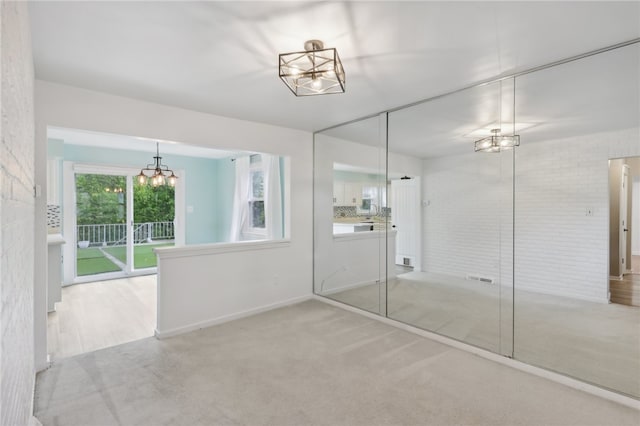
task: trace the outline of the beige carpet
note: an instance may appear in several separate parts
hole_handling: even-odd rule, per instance
[[[513,354],[516,359],[630,395],[640,398],[640,308],[616,304],[603,304],[516,290],[514,314],[511,309],[512,291],[454,278],[419,272],[403,274],[389,284],[387,300],[388,317],[505,355]],[[378,284],[327,295],[333,299],[377,313],[380,305]]]
[[[63,360],[37,376],[35,414],[45,426],[86,425],[488,425],[639,425],[640,412],[513,369],[318,301],[310,301],[161,341],[151,338]]]

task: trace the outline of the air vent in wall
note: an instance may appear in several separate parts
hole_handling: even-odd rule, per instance
[[[493,278],[479,275],[475,274],[467,274],[466,276],[466,280],[477,281],[488,284],[495,284],[496,280]]]

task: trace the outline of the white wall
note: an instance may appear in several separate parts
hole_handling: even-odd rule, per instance
[[[33,63],[26,2],[4,2],[0,4],[1,52],[1,103],[0,188],[0,294],[2,302],[0,306],[0,425],[26,425],[31,417],[34,380],[34,340],[33,336],[34,274],[34,199],[33,188],[34,184]]]
[[[447,275],[463,279],[469,274],[492,278],[502,285],[511,286],[512,280],[512,198],[513,161],[512,150],[497,154],[472,152],[464,155],[433,158],[424,161],[423,180],[423,199],[427,204],[423,209],[422,243],[423,247],[422,268],[425,272]]]
[[[515,290],[525,290],[603,302],[608,301],[609,253],[609,204],[608,159],[640,155],[640,133],[638,128],[528,144],[524,135],[521,146],[516,149],[515,178]],[[491,170],[492,165],[485,153],[463,156],[438,158],[425,161],[425,198],[431,202],[425,213],[423,269],[462,277],[468,272],[495,273],[498,265],[494,259],[502,258],[502,270],[508,269],[508,259],[511,255],[508,244],[499,244],[500,229],[491,214],[498,212],[495,204],[506,197],[486,188],[496,176]],[[508,225],[509,217],[502,211],[503,223]],[[593,217],[586,214],[586,208],[593,209]],[[502,228],[503,237],[509,234],[508,228]]]
[[[180,297],[165,299],[159,306],[159,323],[164,312],[175,308],[185,313],[185,317],[170,323],[164,329],[187,326],[192,321],[201,322],[232,314],[227,308],[244,312],[311,295],[312,241],[312,135],[307,132],[201,113],[42,81],[36,81],[37,157],[46,156],[46,125],[177,141],[194,145],[223,149],[255,151],[291,156],[291,216],[290,243],[275,250],[256,250],[248,255],[244,252],[216,255],[222,262],[212,261],[209,256],[184,257],[161,264],[161,270],[164,276],[160,287],[184,285]],[[201,293],[199,287],[189,287],[186,283],[212,283],[225,289]],[[209,305],[207,317],[189,318],[189,312],[204,303]],[[277,292],[269,284],[274,278],[270,267],[275,266],[286,270],[279,275]],[[37,267],[46,269],[46,261],[39,257]],[[39,232],[35,237],[44,240],[46,235]],[[46,186],[46,174],[41,182]],[[227,277],[217,281],[216,277]],[[250,267],[254,273],[247,273]]]
[[[528,144],[523,143],[517,151],[516,168],[516,288],[603,302],[608,302],[609,256],[609,173],[608,159],[640,155],[640,128]],[[586,208],[593,208],[593,217],[586,214]]]

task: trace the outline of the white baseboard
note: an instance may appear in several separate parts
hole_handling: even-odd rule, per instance
[[[283,301],[250,309],[248,310],[211,319],[162,331],[156,328],[154,332],[155,338],[162,339],[186,333],[200,329],[251,316],[264,312],[312,299],[312,294],[294,298]]]
[[[361,287],[378,284],[383,284],[385,281],[363,281],[357,283],[335,288],[328,290],[324,290],[322,294],[325,295],[329,295]],[[395,279],[395,276],[389,276],[388,278],[390,282],[390,280]]]
[[[385,317],[314,294],[314,299],[367,317],[412,333],[476,355],[481,357],[539,377],[597,396],[640,411],[640,401],[630,397],[554,372],[538,367],[533,366],[511,358],[501,355],[431,332]]]

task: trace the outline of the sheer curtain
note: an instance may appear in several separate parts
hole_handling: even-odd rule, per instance
[[[235,186],[232,219],[230,238],[230,242],[242,241],[242,231],[244,226],[248,219],[248,201],[250,185],[249,179],[250,177],[250,160],[249,156],[236,158],[235,163]]]
[[[282,201],[281,178],[280,157],[275,155],[261,154],[264,174],[264,189],[265,211],[266,239],[279,239],[283,238],[283,220]]]

